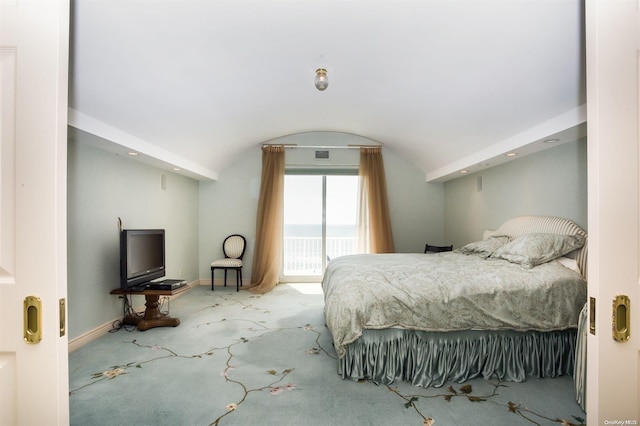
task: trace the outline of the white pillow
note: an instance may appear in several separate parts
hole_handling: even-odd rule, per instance
[[[569,258],[567,257],[562,256],[554,260],[558,261],[562,266],[563,266],[578,273],[578,274],[582,275],[582,273],[576,260],[576,259]]]
[[[473,242],[466,245],[459,249],[458,251],[464,254],[472,255],[476,255],[485,258],[487,258],[493,254],[496,250],[503,246],[510,241],[510,237],[506,236],[494,236],[484,240]]]
[[[527,269],[533,268],[537,265],[542,264],[564,255],[582,247],[585,242],[585,237],[581,235],[561,235],[546,233],[533,233],[520,236],[516,238],[493,253],[491,257],[503,259],[513,263],[517,263]]]

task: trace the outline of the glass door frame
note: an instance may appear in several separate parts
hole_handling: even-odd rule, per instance
[[[327,225],[326,221],[327,217],[327,176],[358,176],[358,168],[322,169],[291,168],[285,170],[285,175],[295,175],[318,176],[322,176],[322,213],[321,236],[321,263],[322,273],[319,275],[285,275],[284,270],[284,264],[285,260],[284,253],[284,242],[282,250],[282,267],[279,279],[279,282],[286,283],[316,283],[321,281],[327,265]],[[283,240],[284,238],[284,222],[283,224]]]

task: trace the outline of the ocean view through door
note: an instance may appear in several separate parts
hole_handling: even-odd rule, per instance
[[[351,175],[325,175],[289,174],[285,175],[284,207],[283,282],[301,281],[306,282],[319,282],[328,262],[335,257],[355,253],[357,248],[356,235],[358,180],[357,171],[353,171]]]

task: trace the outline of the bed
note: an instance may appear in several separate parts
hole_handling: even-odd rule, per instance
[[[325,301],[325,319],[338,355],[338,373],[344,378],[390,384],[396,380],[407,381],[417,386],[441,386],[447,381],[463,382],[471,378],[480,377],[520,382],[529,377],[552,377],[574,374],[578,319],[587,297],[586,271],[587,233],[573,222],[561,218],[545,216],[520,216],[507,221],[494,231],[485,231],[483,239],[453,251],[434,254],[377,254],[342,256],[329,263],[322,282]]]

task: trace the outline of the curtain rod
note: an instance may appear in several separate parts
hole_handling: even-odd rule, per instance
[[[337,145],[308,145],[286,144],[273,144],[265,143],[260,146],[282,146],[285,148],[291,148],[314,149],[354,149],[363,147],[368,148],[382,148],[383,146],[382,144],[378,145],[363,145],[354,144],[335,146]]]

